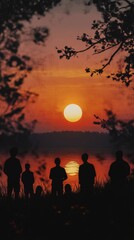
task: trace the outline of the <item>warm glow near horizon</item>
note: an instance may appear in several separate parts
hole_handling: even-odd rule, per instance
[[[20,48],[21,55],[28,55],[33,60],[33,71],[29,73],[28,79],[25,82],[23,88],[39,95],[34,104],[27,104],[25,113],[26,115],[27,121],[37,120],[35,132],[71,131],[91,131],[104,132],[100,125],[94,124],[95,119],[94,114],[101,117],[103,119],[107,119],[105,109],[111,109],[116,114],[118,119],[126,120],[130,120],[134,118],[133,104],[134,102],[133,91],[126,87],[120,82],[113,81],[105,76],[118,70],[120,59],[124,59],[121,51],[105,70],[103,74],[90,77],[90,74],[85,72],[85,67],[88,67],[93,70],[102,66],[102,61],[107,58],[109,58],[112,53],[112,49],[102,54],[94,55],[92,50],[86,51],[86,52],[68,60],[64,58],[59,58],[56,47],[61,50],[66,45],[78,50],[85,48],[85,43],[77,40],[77,36],[81,36],[83,33],[87,33],[92,38],[94,33],[92,26],[93,20],[101,20],[101,15],[94,6],[89,6],[89,13],[87,7],[82,0],[78,1],[71,1],[63,0],[61,4],[54,8],[44,16],[39,19],[35,17],[30,24],[36,27],[45,25],[49,29],[50,33],[44,44],[37,47],[34,43],[30,42],[30,44],[26,41],[22,41]],[[64,108],[70,103],[75,103],[81,106],[82,112],[82,117],[78,120],[76,116],[72,118],[69,112],[69,120],[64,115]]]
[[[70,176],[74,176],[78,174],[79,166],[79,164],[75,161],[71,161],[69,162],[65,165],[65,169],[68,175],[69,174]]]
[[[82,116],[82,110],[79,105],[75,104],[70,104],[66,106],[64,110],[64,116],[67,121],[72,122],[76,122],[80,120]]]

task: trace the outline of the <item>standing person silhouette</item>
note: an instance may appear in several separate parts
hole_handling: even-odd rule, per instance
[[[130,167],[128,163],[123,159],[123,152],[120,150],[115,153],[116,160],[110,165],[110,168],[108,174],[109,175],[112,186],[117,189],[120,190],[126,186],[127,182],[127,177],[129,176],[130,172]]]
[[[18,151],[17,147],[12,147],[14,148],[11,148],[9,152],[10,152],[10,158],[7,159],[4,164],[4,172],[7,176],[7,193],[8,197],[11,197],[13,190],[15,194],[15,198],[16,200],[19,196],[20,188],[20,175],[22,171],[22,166],[21,168],[20,160],[17,158],[16,157],[18,153]]]
[[[56,166],[50,169],[50,173],[49,177],[52,181],[52,195],[55,196],[62,196],[63,194],[63,180],[64,182],[67,178],[67,175],[65,170],[64,168],[60,166],[61,159],[57,157],[56,159],[55,157],[55,164]]]
[[[25,166],[25,170],[22,174],[22,179],[21,177],[22,181],[23,185],[24,183],[24,191],[26,199],[31,198],[33,195],[33,191],[34,193],[33,189],[34,179],[34,175],[32,171],[30,171],[30,164],[26,163]]]
[[[83,153],[81,156],[81,158],[83,162],[84,163],[79,166],[79,168],[78,175],[80,187],[80,192],[85,195],[86,194],[88,194],[92,192],[93,191],[94,183],[96,175],[96,171],[95,170],[94,165],[88,162],[88,155],[87,153]]]

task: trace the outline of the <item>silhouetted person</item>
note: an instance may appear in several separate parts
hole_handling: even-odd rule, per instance
[[[79,168],[78,174],[80,187],[80,192],[83,194],[87,194],[92,192],[93,191],[94,183],[96,175],[96,171],[95,170],[94,165],[88,162],[88,155],[87,153],[83,153],[81,157],[81,158],[83,162],[84,163],[80,165]]]
[[[33,189],[34,179],[34,175],[32,171],[30,171],[30,164],[26,163],[25,166],[25,170],[22,174],[22,181],[24,185],[24,189],[25,197],[27,198],[31,198],[33,195],[33,191],[34,193]]]
[[[55,158],[55,162],[56,166],[52,168],[51,168],[49,177],[52,181],[52,192],[53,196],[62,196],[63,194],[63,181],[67,179],[67,175],[65,170],[64,168],[60,166],[60,162],[61,162],[60,158],[56,157],[58,158]]]
[[[72,188],[70,184],[65,184],[65,195],[69,195],[68,196],[72,194]]]
[[[36,199],[40,199],[42,197],[43,191],[42,187],[39,185],[36,187],[35,194],[36,195],[34,195]]]
[[[20,160],[17,158],[16,157],[18,153],[18,149],[15,147],[14,147],[10,149],[10,158],[7,159],[4,164],[4,172],[7,176],[7,193],[8,197],[11,197],[13,190],[15,194],[15,198],[17,199],[19,195],[20,189],[20,175],[22,171],[22,166],[21,168]]]
[[[65,189],[63,197],[63,205],[65,209],[66,207],[66,210],[69,210],[72,205],[72,203],[73,205],[75,201],[74,194],[72,190],[72,189],[71,185],[67,183],[67,185],[66,183],[64,189]]]
[[[129,177],[130,171],[130,167],[128,163],[123,159],[123,152],[121,151],[117,151],[116,154],[116,159],[110,166],[110,168],[108,174],[109,175],[112,186],[119,189],[119,191],[122,187],[126,186],[127,180],[128,175]]]

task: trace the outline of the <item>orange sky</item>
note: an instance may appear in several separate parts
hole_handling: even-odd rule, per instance
[[[95,8],[90,9],[88,12],[86,7],[82,4],[82,0],[74,1],[66,1],[64,0],[62,5],[54,9],[43,18],[38,21],[34,18],[32,24],[46,26],[50,28],[50,34],[44,46],[36,46],[30,43],[30,45],[26,42],[22,43],[20,51],[26,54],[31,55],[35,66],[33,71],[26,82],[25,87],[40,94],[35,104],[29,105],[27,109],[28,117],[30,119],[37,119],[38,121],[36,131],[44,132],[53,131],[75,130],[84,131],[99,131],[101,130],[99,126],[93,125],[94,118],[94,114],[104,117],[104,109],[112,109],[120,118],[127,119],[134,117],[133,110],[133,105],[134,101],[131,90],[120,83],[116,83],[109,79],[106,79],[105,75],[116,68],[116,63],[120,58],[121,56],[116,58],[115,60],[102,76],[92,78],[83,70],[87,67],[95,68],[101,65],[101,61],[105,55],[101,56],[99,55],[93,56],[91,52],[87,52],[81,55],[77,58],[74,58],[70,60],[60,60],[55,48],[56,46],[60,48],[64,47],[66,45],[74,47],[77,49],[81,49],[85,46],[80,41],[76,40],[77,36],[85,32],[92,35],[90,28],[93,19],[97,19],[100,18],[100,14],[98,14]],[[79,122],[71,123],[66,121],[63,115],[63,111],[66,105],[71,103],[79,104],[83,111],[83,116]],[[110,56],[110,52],[108,52],[106,57]]]

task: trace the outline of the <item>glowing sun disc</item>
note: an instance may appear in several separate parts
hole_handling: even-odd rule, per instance
[[[82,116],[82,110],[79,105],[75,104],[70,104],[66,106],[64,110],[64,116],[67,121],[72,122],[76,122],[80,120]]]
[[[69,162],[65,165],[65,169],[68,175],[69,174],[71,176],[75,176],[77,173],[78,175],[79,165],[76,161],[71,161]]]

